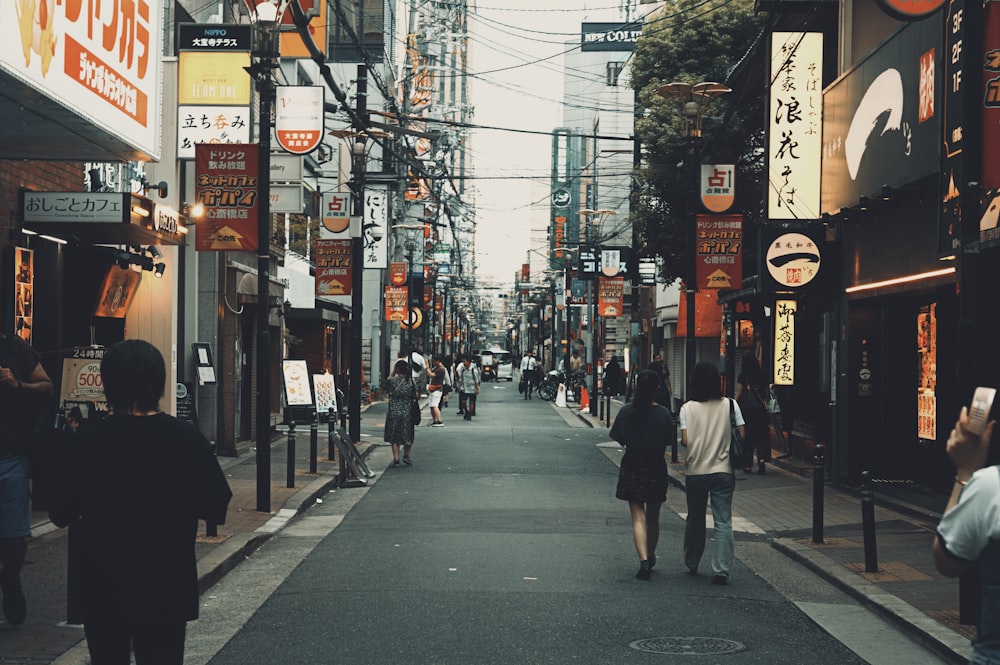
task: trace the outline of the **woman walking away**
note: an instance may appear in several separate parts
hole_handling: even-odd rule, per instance
[[[198,581],[195,545],[199,518],[214,524],[224,524],[231,491],[208,441],[196,428],[159,410],[167,377],[164,359],[154,346],[142,340],[126,340],[109,347],[101,362],[101,377],[111,416],[78,429],[66,451],[71,451],[50,516],[57,525],[73,524],[82,530],[78,556],[82,618],[91,661],[96,665],[129,665],[132,650],[138,665],[182,665],[187,621],[198,618]]]
[[[400,467],[400,445],[404,448],[403,464],[412,465],[410,454],[414,438],[414,425],[412,415],[412,404],[418,397],[417,389],[407,360],[403,359],[396,362],[393,373],[388,380],[388,409],[384,429],[384,441],[391,444],[394,467]]]
[[[675,432],[672,414],[667,408],[655,402],[655,397],[661,383],[659,375],[653,370],[643,370],[637,377],[634,399],[621,409],[610,431],[610,437],[625,447],[615,497],[629,502],[635,547],[640,560],[640,567],[635,577],[647,581],[656,562],[655,552],[659,536],[659,514],[667,492],[667,468],[664,456],[670,433]]]
[[[742,355],[742,365],[741,372],[737,379],[735,398],[743,414],[747,436],[745,443],[744,459],[734,461],[734,466],[742,466],[745,473],[752,472],[753,456],[756,450],[758,462],[758,474],[766,474],[766,464],[771,458],[771,451],[768,424],[767,399],[769,395],[769,388],[756,358],[753,353],[746,351]]]
[[[730,454],[731,426],[731,409],[741,437],[745,435],[743,419],[739,406],[732,400],[723,398],[719,371],[715,365],[705,362],[698,362],[693,370],[690,385],[691,400],[682,405],[680,412],[681,443],[685,447],[687,515],[683,547],[685,562],[689,574],[695,575],[704,552],[706,535],[706,504],[710,499],[714,522],[715,550],[711,563],[714,584],[727,584],[733,557],[732,506],[735,478]]]

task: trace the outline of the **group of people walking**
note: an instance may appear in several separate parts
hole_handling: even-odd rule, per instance
[[[415,359],[416,354],[412,354],[409,362],[405,357],[398,359],[387,382],[388,408],[384,428],[384,441],[391,444],[393,455],[393,466],[412,465],[411,453],[420,411],[419,400],[423,387],[417,377],[424,373],[423,368]],[[469,421],[477,414],[477,397],[480,392],[481,372],[469,355],[460,355],[453,367],[449,368],[443,358],[437,355],[432,358],[430,367],[426,369],[426,388],[428,396],[428,409],[432,418],[429,427],[444,427],[442,409],[447,407],[449,395],[453,392],[459,393],[459,406],[458,415],[462,415],[464,420]]]

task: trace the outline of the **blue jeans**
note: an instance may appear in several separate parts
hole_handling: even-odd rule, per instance
[[[703,475],[686,476],[686,485],[687,515],[683,546],[685,563],[689,570],[696,572],[704,552],[706,536],[706,506],[710,499],[714,522],[715,550],[711,563],[712,575],[728,577],[732,563],[734,544],[732,525],[732,502],[735,485],[735,476],[731,473],[716,473]]]

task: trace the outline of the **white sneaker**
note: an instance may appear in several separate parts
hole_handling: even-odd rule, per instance
[[[444,427],[443,422],[437,422],[431,424],[431,427]]]

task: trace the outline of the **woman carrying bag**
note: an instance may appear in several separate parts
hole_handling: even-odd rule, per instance
[[[388,380],[388,388],[389,404],[384,429],[384,441],[391,444],[394,467],[400,467],[400,445],[404,448],[403,464],[412,465],[410,454],[414,438],[413,403],[419,397],[409,364],[406,359],[400,359],[395,364],[393,373]]]
[[[653,370],[643,370],[637,377],[634,399],[622,407],[610,431],[610,437],[625,447],[616,490],[616,497],[629,503],[633,529],[633,537],[641,565],[635,576],[641,580],[649,580],[651,571],[656,561],[655,551],[659,536],[659,514],[667,492],[667,468],[664,456],[670,434],[675,432],[672,414],[667,408],[656,403],[655,397],[661,382],[659,375]]]
[[[729,455],[733,426],[737,427],[740,435],[745,436],[744,422],[739,406],[722,395],[720,375],[717,367],[711,363],[698,362],[693,370],[689,390],[691,399],[682,405],[680,412],[681,443],[685,448],[687,514],[683,548],[688,574],[696,575],[705,549],[706,531],[706,505],[710,500],[714,522],[715,551],[711,561],[713,584],[727,584],[733,559],[732,500],[735,487],[734,462]]]

